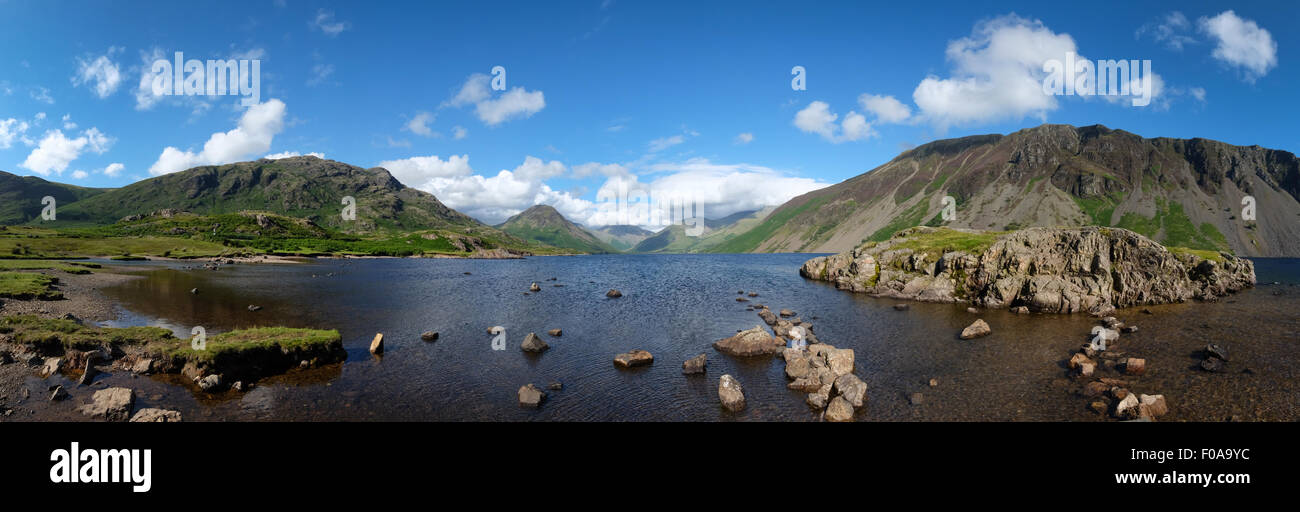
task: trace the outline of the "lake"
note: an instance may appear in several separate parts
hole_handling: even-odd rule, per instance
[[[187,269],[185,263],[142,262],[125,266],[146,276],[103,291],[122,305],[116,325],[160,325],[187,337],[191,326],[204,325],[209,335],[236,328],[273,325],[338,329],[350,355],[345,363],[265,379],[249,392],[202,393],[175,375],[136,379],[121,371],[102,379],[137,389],[137,408],[157,406],[180,410],[187,420],[669,421],[816,421],[819,415],[804,404],[804,394],[787,389],[780,358],[739,359],[716,352],[710,343],[763,322],[747,306],[758,302],[776,310],[788,308],[813,325],[820,341],[856,351],[856,374],[869,384],[868,403],[857,415],[857,421],[1099,421],[1064,368],[1072,350],[1085,342],[1096,320],[1085,315],[1015,315],[1005,311],[966,312],[966,306],[913,303],[908,311],[894,311],[895,302],[851,294],[797,275],[808,254],[747,254],[739,255],[604,255],[495,260],[433,259],[319,259],[300,264],[238,264],[215,270]],[[1116,316],[1141,328],[1118,341],[1128,354],[1148,359],[1148,372],[1129,386],[1134,392],[1166,395],[1172,412],[1164,420],[1294,420],[1300,417],[1300,312],[1300,259],[1256,259],[1259,287],[1214,303],[1189,303],[1123,310]],[[1230,374],[1210,374],[1197,370],[1197,351],[1210,341],[1230,346],[1234,357]],[[733,374],[744,387],[749,407],[737,415],[721,409],[716,393],[719,376]],[[564,384],[536,410],[519,407],[516,391],[531,382],[545,389],[552,381]],[[628,370],[614,367],[613,356],[632,349],[650,350],[656,361],[650,366]],[[992,325],[993,335],[972,341],[958,340],[957,333],[978,317]],[[681,362],[702,353],[709,357],[705,376],[682,376]],[[534,331],[552,347],[541,354],[522,353],[519,342]],[[488,327],[506,328],[508,349],[494,352]],[[366,350],[375,333],[384,333],[385,350],[381,358]],[[735,300],[741,290],[760,294],[746,303]],[[437,342],[421,341],[421,332],[439,331]],[[908,403],[913,392],[925,394],[920,406]],[[623,298],[605,298],[610,288],[622,290]],[[523,294],[534,281],[543,288],[539,293]],[[560,338],[545,335],[552,328],[564,329]]]

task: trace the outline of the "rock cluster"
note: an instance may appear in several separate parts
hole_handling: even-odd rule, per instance
[[[826,409],[822,417],[828,421],[852,421],[854,410],[865,405],[867,384],[853,374],[854,366],[854,351],[850,349],[841,349],[822,343],[802,348],[786,348],[782,353],[785,364],[785,373],[790,382],[786,385],[790,389],[807,393],[805,401],[815,410]]]
[[[912,249],[909,243],[949,235],[990,236],[941,228],[918,227],[906,230],[883,242],[870,242],[852,251],[808,260],[799,271],[804,278],[833,282],[838,288],[883,297],[945,303],[961,302],[988,308],[1024,308],[1024,312],[1064,313],[1106,311],[1126,307],[1212,299],[1255,285],[1253,262],[1221,252],[1217,261],[1186,253],[1174,253],[1150,239],[1122,228],[1031,228],[995,236],[990,245],[974,254],[962,251],[929,251]]]
[[[1109,414],[1116,419],[1152,421],[1168,413],[1169,409],[1164,395],[1133,394],[1128,388],[1137,382],[1128,377],[1139,377],[1147,371],[1147,360],[1129,356],[1119,348],[1119,334],[1126,325],[1113,317],[1106,317],[1101,320],[1102,325],[1094,328],[1089,334],[1089,342],[1083,345],[1066,363],[1070,375],[1084,382],[1078,394],[1090,400],[1089,408],[1098,414],[1105,415]],[[1126,378],[1118,378],[1121,373]]]

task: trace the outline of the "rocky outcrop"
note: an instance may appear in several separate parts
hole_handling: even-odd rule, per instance
[[[1024,307],[1033,312],[1063,313],[1107,311],[1116,308],[1213,299],[1255,285],[1253,262],[1224,253],[1216,253],[1211,260],[1186,251],[1173,252],[1137,233],[1117,228],[1033,228],[1002,234],[958,231],[944,228],[920,227],[906,230],[883,242],[870,242],[852,251],[808,260],[799,271],[806,278],[831,282],[841,289],[883,297],[945,303],[966,303],[987,308]]]

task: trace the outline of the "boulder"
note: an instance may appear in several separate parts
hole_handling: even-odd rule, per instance
[[[1164,395],[1150,395],[1142,394],[1138,396],[1139,404],[1139,416],[1155,418],[1162,416],[1168,412],[1168,407]]]
[[[855,352],[851,349],[841,349],[827,346],[830,348],[825,353],[826,362],[832,374],[836,377],[851,373],[855,367]]]
[[[807,376],[811,368],[811,363],[807,357],[797,357],[793,358],[787,357],[786,361],[785,374],[788,379],[796,379]]]
[[[521,344],[521,349],[526,352],[540,353],[550,348],[547,343],[534,333],[529,332]]]
[[[439,333],[435,331],[426,331],[421,334],[421,340],[431,342],[437,340],[439,336]]]
[[[374,337],[369,347],[370,353],[375,354],[380,354],[384,351],[383,342],[383,333],[377,333]]]
[[[716,350],[730,355],[743,357],[779,354],[785,348],[785,344],[781,339],[772,337],[759,325],[751,329],[743,331],[731,337],[717,341],[712,345]]]
[[[707,358],[705,354],[700,354],[683,362],[682,369],[682,373],[688,375],[706,373]]]
[[[962,331],[960,335],[960,339],[967,340],[985,336],[991,333],[991,328],[983,319],[977,319],[976,321]]]
[[[561,337],[563,333],[562,329],[552,329],[548,331],[548,335],[554,337]]]
[[[133,390],[127,388],[115,387],[96,391],[92,398],[92,403],[86,405],[81,408],[82,413],[88,416],[104,419],[108,421],[129,421],[135,398]]]
[[[182,422],[182,417],[178,411],[167,410],[156,408],[145,408],[137,412],[130,418],[129,422]]]
[[[520,406],[525,407],[537,408],[546,399],[546,393],[540,388],[534,384],[530,383],[519,388],[518,393],[518,399]]]
[[[826,408],[824,419],[830,422],[848,422],[853,421],[854,408],[844,397],[837,396],[830,401]]]
[[[767,325],[772,326],[776,325],[778,321],[776,315],[766,308],[761,308],[757,314]]]
[[[1078,372],[1079,376],[1084,378],[1091,377],[1094,375],[1096,368],[1096,364],[1091,362],[1087,362],[1079,365]]]
[[[203,391],[210,392],[219,391],[222,384],[222,376],[219,374],[210,374],[198,380],[198,385]]]
[[[1146,367],[1146,363],[1145,359],[1139,358],[1128,358],[1125,362],[1124,372],[1128,375],[1142,375],[1145,371]]]
[[[1092,364],[1096,364],[1083,353],[1077,353],[1068,361],[1068,367],[1071,369],[1077,369],[1081,365],[1087,363]]]
[[[743,410],[746,405],[745,397],[742,386],[735,378],[728,374],[724,374],[719,380],[718,389],[718,396],[723,407],[732,412],[737,412]]]
[[[1139,415],[1139,408],[1140,402],[1137,396],[1131,393],[1127,393],[1115,406],[1114,414],[1116,418],[1123,419],[1136,419]]]
[[[617,298],[622,297],[623,294],[618,290],[616,289],[611,289],[607,292],[606,296],[609,298]]]
[[[617,354],[614,358],[615,365],[622,368],[627,368],[645,366],[652,364],[654,359],[652,354],[647,351],[638,349],[623,353]]]
[[[866,398],[867,384],[851,373],[847,373],[835,378],[833,385],[833,391],[846,400],[854,407],[862,407]]]
[[[49,358],[44,360],[44,364],[41,370],[41,375],[44,377],[48,377],[58,372],[61,365],[61,358],[55,358]]]
[[[132,372],[140,374],[147,374],[153,371],[154,363],[154,359],[144,358],[137,359],[131,367]]]
[[[781,309],[779,313],[780,316],[783,317],[787,318],[795,316],[795,312],[789,309]]]

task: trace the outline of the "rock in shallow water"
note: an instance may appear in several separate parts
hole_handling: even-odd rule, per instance
[[[128,388],[115,387],[94,392],[92,403],[82,407],[81,412],[86,415],[111,421],[125,421],[129,420],[134,403],[134,391]]]
[[[130,418],[129,422],[182,422],[182,417],[178,411],[167,410],[156,408],[146,408],[137,412]]]
[[[977,319],[976,321],[962,331],[960,335],[960,339],[967,340],[985,336],[991,333],[991,328],[983,319]]]
[[[636,367],[649,365],[653,363],[653,355],[647,351],[638,349],[616,355],[614,359],[615,365],[624,368]]]
[[[716,350],[734,356],[750,356],[771,355],[779,353],[785,348],[785,344],[780,338],[776,338],[770,335],[760,326],[755,326],[754,328],[741,332],[731,337],[717,341],[712,345]]]
[[[829,402],[825,412],[824,419],[829,422],[849,422],[853,420],[853,414],[854,410],[852,405],[843,397],[837,396]]]
[[[549,349],[549,345],[534,333],[530,332],[525,338],[521,345],[521,349],[526,352],[539,353]]]
[[[540,388],[534,384],[530,383],[520,387],[518,393],[518,399],[520,406],[525,407],[535,408],[539,407],[542,402],[546,397],[546,393]]]
[[[737,412],[742,410],[746,407],[746,402],[742,386],[735,378],[728,374],[726,374],[719,379],[718,392],[719,399],[723,407],[732,412]]]
[[[687,375],[706,373],[707,358],[705,354],[700,354],[684,362],[682,372]]]

